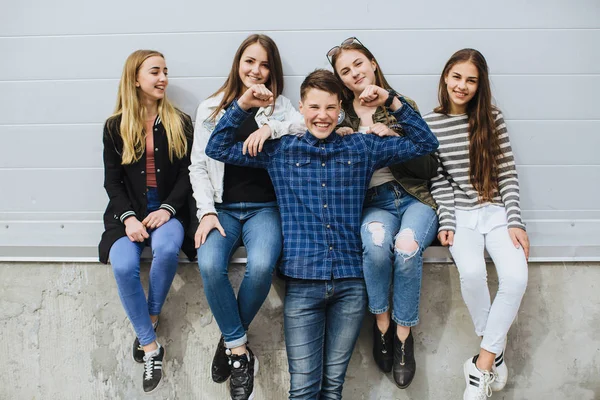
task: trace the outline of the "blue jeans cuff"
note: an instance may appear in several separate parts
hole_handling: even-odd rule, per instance
[[[417,318],[416,320],[410,321],[404,321],[398,318],[394,315],[392,313],[392,318],[396,324],[401,326],[408,327],[412,327],[416,326],[419,322],[419,319]]]
[[[234,348],[239,347],[247,343],[247,336],[245,333],[241,338],[228,341],[226,340],[224,343],[226,348],[230,349]]]

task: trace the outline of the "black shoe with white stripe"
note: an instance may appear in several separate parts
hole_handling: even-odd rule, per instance
[[[508,376],[508,370],[504,358],[504,351],[495,358],[494,365],[492,370],[495,375],[495,379],[490,386],[491,386],[492,391],[498,391],[502,390],[505,386],[507,382]]]
[[[158,354],[150,357],[144,356],[143,390],[147,394],[154,392],[160,385],[162,381],[163,375],[163,360],[165,355],[165,351],[164,346],[160,346]]]
[[[463,396],[463,400],[484,400],[492,395],[492,390],[490,386],[495,381],[495,375],[490,371],[482,371],[477,368],[476,363],[478,356],[471,357],[464,363],[463,368],[466,384],[466,388]]]

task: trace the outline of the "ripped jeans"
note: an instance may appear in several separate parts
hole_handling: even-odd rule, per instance
[[[438,220],[435,211],[408,193],[397,182],[388,182],[368,190],[364,205],[361,230],[363,249],[363,267],[368,296],[369,311],[374,314],[385,313],[389,308],[390,291],[393,287],[392,295],[393,303],[392,318],[398,325],[411,327],[418,324],[423,260],[423,252],[437,236]]]

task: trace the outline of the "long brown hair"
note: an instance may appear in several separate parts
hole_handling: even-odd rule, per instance
[[[284,84],[283,69],[279,51],[275,43],[269,36],[262,34],[252,34],[245,39],[240,45],[235,54],[230,72],[224,84],[214,93],[209,97],[214,97],[223,92],[223,97],[221,101],[209,118],[214,120],[221,110],[225,109],[232,103],[234,99],[240,95],[243,88],[243,84],[239,76],[240,61],[243,54],[246,49],[253,44],[257,43],[261,45],[267,54],[269,71],[269,77],[265,85],[274,94],[274,100],[283,92]]]
[[[392,88],[390,84],[387,81],[383,73],[379,64],[373,54],[365,47],[359,43],[353,42],[355,43],[342,44],[337,52],[332,56],[331,63],[333,67],[335,76],[342,82],[342,80],[335,66],[339,57],[344,50],[354,50],[358,51],[366,57],[370,61],[374,61],[377,66],[375,72],[375,85],[383,88],[387,90]],[[354,97],[354,93],[343,84],[342,101],[343,108],[348,109],[352,104]]]
[[[140,104],[139,93],[140,89],[136,87],[137,76],[142,63],[147,59],[154,56],[158,56],[164,59],[164,55],[158,51],[150,50],[137,50],[128,57],[124,66],[118,89],[117,103],[113,115],[108,119],[114,121],[117,117],[121,116],[120,127],[120,135],[123,141],[122,165],[131,164],[140,160],[145,150],[146,144],[145,135],[153,132],[145,132],[144,123],[146,116],[146,109]],[[187,153],[187,142],[184,130],[184,124],[181,112],[172,105],[166,95],[158,101],[158,114],[165,129],[169,148],[169,158],[172,163],[174,156],[180,159]]]
[[[469,136],[469,170],[470,182],[478,193],[482,201],[491,201],[498,189],[498,174],[497,157],[500,153],[498,137],[495,125],[495,119],[493,113],[496,109],[492,104],[492,98],[489,79],[488,65],[483,55],[475,49],[466,48],[455,52],[447,62],[440,77],[438,95],[440,105],[433,110],[438,113],[450,114],[451,104],[445,79],[454,65],[470,61],[478,71],[478,87],[474,96],[467,105],[467,109]]]

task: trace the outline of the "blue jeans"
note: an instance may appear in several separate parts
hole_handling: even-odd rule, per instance
[[[422,256],[425,249],[436,238],[438,221],[435,211],[408,193],[398,183],[390,182],[368,190],[365,200],[361,231],[363,247],[363,262],[364,274],[369,300],[369,311],[374,314],[381,314],[389,309],[389,294],[393,284],[393,306],[392,319],[401,326],[415,326],[419,321],[419,308],[423,260]],[[416,241],[418,248],[408,252],[399,249],[396,241],[402,237]]]
[[[284,311],[284,329],[290,376],[290,399],[341,399],[346,372],[355,344],[359,334],[366,309],[367,295],[363,279],[341,279],[325,281],[303,280],[292,279],[286,282],[286,293]]]
[[[178,264],[178,258],[184,235],[184,228],[177,219],[172,218],[161,226],[148,232],[150,236],[145,242],[133,242],[126,236],[119,239],[112,245],[109,256],[121,301],[128,317],[142,346],[150,344],[157,339],[149,315],[159,315],[175,275]],[[147,300],[140,279],[140,257],[143,249],[146,245],[150,246],[152,253],[152,263],[150,268],[148,297]],[[147,195],[149,213],[155,211],[160,205],[156,188],[149,188]]]
[[[247,342],[247,330],[269,293],[273,271],[281,253],[282,245],[281,220],[276,201],[266,203],[223,203],[217,205],[219,221],[227,234],[224,238],[216,228],[209,233],[205,242],[197,251],[198,263],[203,282],[206,298],[217,323],[224,337],[226,348],[239,347]],[[236,297],[228,276],[228,267],[231,256],[242,243],[247,249],[247,262],[245,274]]]

